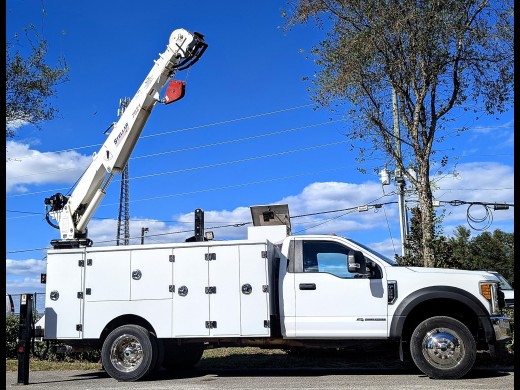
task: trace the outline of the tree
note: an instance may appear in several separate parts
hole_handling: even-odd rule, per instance
[[[498,272],[510,281],[514,281],[514,233],[506,233],[498,229],[491,234],[490,232],[484,232],[470,240],[469,250],[470,256],[468,263],[467,269],[486,270],[493,270]]]
[[[407,0],[297,0],[288,4],[293,8],[283,13],[287,18],[286,29],[313,21],[319,27],[330,26],[325,39],[312,49],[318,69],[313,83],[315,88],[313,99],[319,104],[334,110],[349,102],[351,125],[347,134],[353,142],[361,141],[363,146],[358,149],[360,163],[381,153],[387,162],[391,161],[417,190],[421,220],[421,244],[419,249],[425,266],[433,266],[434,216],[431,170],[437,163],[444,168],[448,163],[448,157],[439,153],[438,144],[447,137],[454,136],[465,129],[452,129],[449,123],[472,103],[476,114],[480,109],[490,114],[503,113],[511,107],[514,89],[513,4],[511,0],[484,0],[477,2],[470,0],[427,1]],[[395,131],[394,112],[398,113],[398,119],[404,130]],[[416,170],[416,178],[406,170],[411,164]],[[393,96],[398,108],[394,111]]]
[[[442,226],[441,224],[443,216],[438,216],[432,222],[434,229],[434,238],[431,244],[434,256],[432,266],[443,268],[455,268],[464,269],[459,257],[453,254],[457,249],[448,238],[443,235]],[[399,265],[408,266],[424,266],[421,248],[423,230],[422,225],[421,210],[417,207],[411,209],[412,216],[410,222],[410,233],[404,245],[407,253],[403,256],[396,255],[396,260]]]
[[[455,230],[455,235],[452,237],[450,237],[450,244],[453,249],[453,256],[460,265],[460,269],[475,269],[473,265],[472,257],[470,249],[471,239],[471,231],[467,228],[463,226],[458,226]]]
[[[48,100],[56,94],[56,85],[68,81],[68,68],[64,60],[60,58],[57,65],[51,68],[46,62],[48,45],[46,40],[40,38],[35,32],[36,42],[29,38],[28,33],[35,30],[32,26],[25,31],[30,48],[30,54],[24,57],[16,47],[20,40],[17,36],[11,41],[6,41],[6,138],[13,138],[17,127],[24,124],[31,124],[39,128],[41,122],[54,119],[58,112],[57,108]]]
[[[514,281],[514,233],[507,233],[497,229],[492,232],[484,232],[472,238],[470,230],[462,226],[458,226],[455,231],[455,235],[449,238],[449,244],[453,251],[454,262],[461,265],[457,268],[472,270],[491,270],[496,271],[503,275],[508,281]]]

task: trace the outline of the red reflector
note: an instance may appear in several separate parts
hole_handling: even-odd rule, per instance
[[[24,352],[24,348],[21,344],[18,348],[18,352],[21,353],[23,353]]]

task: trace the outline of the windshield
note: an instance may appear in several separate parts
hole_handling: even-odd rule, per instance
[[[396,261],[391,259],[372,249],[354,240],[350,239],[348,239],[365,250],[371,253],[387,263],[393,266],[397,266],[398,265]]]
[[[500,283],[500,288],[503,290],[511,290],[513,289],[509,283],[505,278],[505,277],[498,273],[492,273],[499,279]]]

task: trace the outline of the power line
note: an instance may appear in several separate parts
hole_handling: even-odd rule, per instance
[[[391,202],[375,203],[371,202],[368,204],[340,209],[330,210],[298,215],[290,217],[291,221],[293,219],[339,212],[345,211],[347,212],[337,217],[333,217],[324,222],[323,221],[318,225],[313,226],[306,229],[305,230],[315,227],[339,218],[361,208],[363,210],[384,208],[383,205],[396,204],[396,200]],[[454,207],[464,204],[475,205],[497,205],[497,207],[504,206],[509,206],[514,207],[514,204],[502,204],[487,202],[471,202],[456,200],[450,201]],[[235,223],[211,227],[211,229],[217,229],[227,227],[242,227],[253,222],[239,222]],[[47,250],[53,248],[47,247],[42,248],[24,249],[19,250],[6,251],[6,254],[10,254],[35,251]],[[191,228],[190,230],[185,230],[149,235],[149,237],[155,237],[175,234],[179,234],[192,232]],[[98,242],[101,243],[114,242],[117,240],[106,240]],[[129,239],[136,239],[139,237],[132,237]],[[381,197],[377,199],[383,198]]]
[[[130,203],[163,199],[173,197],[190,195],[207,192],[243,187],[251,185],[263,184],[277,181],[281,181],[306,176],[340,170],[347,168],[347,166],[336,166],[336,167],[324,170],[300,173],[298,174],[256,181],[225,186],[202,189],[178,193],[139,199],[130,201]],[[45,215],[45,213],[27,212],[34,215],[6,218],[6,220],[22,218],[37,215]],[[100,207],[104,207],[116,205],[116,203],[106,203],[99,206]],[[12,210],[6,210],[12,212],[19,212]],[[104,218],[99,218],[93,217],[93,219],[102,219]]]
[[[284,155],[306,151],[312,150],[325,147],[334,146],[348,142],[349,141],[339,141],[331,143],[318,145],[285,151],[263,155],[250,157],[236,160],[232,160],[223,162],[205,165],[196,167],[192,167],[170,171],[163,172],[150,174],[139,176],[132,177],[131,180],[134,180],[146,178],[185,172],[216,167],[240,163],[261,159],[274,157]]]
[[[346,121],[342,119],[343,120],[328,121],[310,125],[292,128],[274,132],[267,133],[240,138],[217,142],[211,144],[201,145],[185,148],[162,152],[139,156],[133,157],[129,160],[136,159],[146,158],[175,153],[183,152],[212,147],[224,145],[239,142],[282,134],[297,131],[314,127],[321,126],[333,123]]]
[[[366,207],[366,210],[371,209],[378,209],[385,205],[398,203],[396,202],[375,203],[366,204],[361,206],[356,206],[347,208],[323,211],[298,215],[290,217],[290,219],[303,218],[303,217],[314,216],[345,211],[347,212],[339,216],[331,218],[324,222],[320,222],[317,226],[321,225],[327,222],[337,219],[354,211],[359,209],[361,207]],[[240,227],[253,223],[251,222],[235,222],[230,224],[208,227],[212,229],[217,229],[227,227]],[[154,237],[192,232],[191,228],[190,230],[186,230],[171,232],[147,235],[147,237]],[[27,249],[11,251],[6,251],[6,254],[34,251],[41,250],[52,249],[48,247],[44,248]],[[96,241],[99,243],[105,243],[118,241],[115,239],[113,240]],[[136,239],[141,237],[129,237],[129,239]],[[376,200],[382,199],[381,197]],[[313,227],[310,227],[305,230]]]
[[[135,180],[166,175],[185,172],[210,168],[234,164],[279,156],[322,148],[346,143],[347,141],[338,141],[331,143],[311,146],[309,147],[296,149],[263,155],[250,157],[237,160],[226,161],[218,163],[210,164],[204,166],[192,167],[171,171],[148,174],[149,175],[136,176],[129,179],[131,180]],[[51,189],[21,194],[6,196],[6,198],[10,198],[34,195],[43,193],[47,193],[59,191],[66,189],[69,190],[68,186],[67,188]],[[118,182],[121,180],[115,180],[112,182]]]
[[[242,117],[216,122],[169,131],[153,134],[147,135],[143,135],[138,138],[142,139],[149,138],[165,135],[189,131],[197,129],[231,123],[246,120],[252,119],[264,116],[272,115],[299,109],[315,106],[315,104],[308,104],[282,109],[276,110],[268,112]],[[102,146],[101,142],[100,144],[95,144],[66,149],[44,152],[45,153],[60,153],[84,149],[98,147]],[[38,156],[30,155],[32,156],[26,156],[18,157],[20,156],[9,157],[13,159],[22,158],[26,159],[36,157]]]
[[[344,118],[340,120],[328,121],[305,126],[295,127],[274,132],[272,132],[246,137],[227,140],[210,144],[201,145],[179,149],[172,150],[144,155],[132,157],[129,160],[155,157],[170,154],[184,152],[213,147],[250,140],[273,136],[307,129],[345,121]],[[12,179],[35,176],[44,174],[61,172],[74,170],[76,168],[68,168],[64,169],[48,171],[36,172],[29,174],[15,176],[11,176]]]
[[[459,200],[454,200],[450,201],[439,201],[439,203],[444,203],[449,205],[454,206],[468,205],[466,212],[466,217],[468,225],[474,230],[479,231],[483,231],[488,229],[492,225],[493,219],[493,215],[492,210],[507,210],[511,207],[514,207],[514,204],[503,203],[489,202],[471,202]],[[473,216],[470,211],[474,206],[481,206],[484,210],[484,215],[481,217],[475,217],[473,213]],[[481,224],[485,224],[482,226],[477,228],[476,224]]]

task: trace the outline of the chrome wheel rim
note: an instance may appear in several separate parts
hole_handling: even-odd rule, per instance
[[[143,361],[143,348],[139,340],[134,336],[126,334],[117,338],[113,343],[110,352],[110,359],[114,367],[121,372],[131,372],[137,369]]]
[[[465,346],[458,334],[451,329],[443,328],[436,328],[426,334],[423,341],[423,354],[425,358],[431,365],[444,368],[452,368],[458,365],[465,356]]]

